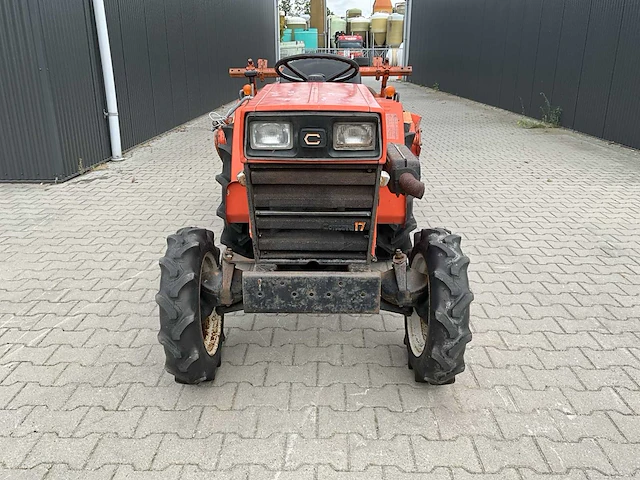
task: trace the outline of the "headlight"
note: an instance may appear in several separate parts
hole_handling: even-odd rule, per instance
[[[335,150],[375,150],[375,138],[376,124],[372,123],[335,123],[333,133]]]
[[[250,125],[250,144],[252,149],[257,150],[287,150],[293,148],[292,124],[285,122],[252,122]]]

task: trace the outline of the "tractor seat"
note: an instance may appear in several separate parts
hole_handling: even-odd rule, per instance
[[[328,78],[345,69],[345,64],[341,62],[331,61],[330,59],[322,58],[311,58],[307,59],[302,59],[291,62],[294,67],[303,73],[309,76],[313,76],[314,80],[312,81],[322,81],[322,77]],[[362,82],[360,73],[343,83],[361,84]],[[288,68],[284,67],[283,71],[295,76]],[[279,78],[281,83],[290,83],[289,81],[283,78]]]

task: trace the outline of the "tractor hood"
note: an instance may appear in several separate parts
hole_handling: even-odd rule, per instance
[[[258,94],[254,100],[247,105],[247,111],[265,112],[272,111],[303,111],[308,110],[313,111],[368,112],[383,113],[382,109],[368,88],[362,84],[301,82],[299,83],[277,83],[265,86]]]

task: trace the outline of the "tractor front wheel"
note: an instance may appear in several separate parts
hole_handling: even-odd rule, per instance
[[[437,385],[449,384],[455,382],[455,376],[465,370],[464,357],[465,349],[472,336],[469,327],[469,307],[474,297],[469,287],[467,271],[469,260],[460,249],[461,238],[443,229],[427,229],[415,234],[413,247],[410,257],[411,268],[428,276],[429,285],[428,291],[415,307],[412,316],[405,316],[405,341],[408,353],[408,367],[414,371],[416,381]]]
[[[398,249],[408,254],[412,247],[411,236],[411,232],[417,228],[417,223],[413,215],[413,198],[407,196],[407,210],[405,224],[403,225],[379,224],[377,230],[377,242],[376,255],[379,260],[390,260]]]
[[[227,224],[226,221],[221,238],[221,243],[226,246],[232,249],[232,251],[248,258],[254,258],[253,245],[251,237],[250,238],[249,224]]]
[[[214,379],[216,371],[221,363],[221,346],[224,339],[224,315],[216,311],[218,306],[213,296],[207,294],[203,286],[212,281],[220,271],[220,252],[214,243],[214,234],[208,230],[196,228],[185,228],[168,237],[166,255],[160,259],[161,273],[160,289],[156,297],[160,313],[160,331],[157,338],[164,347],[166,358],[165,369],[174,376],[177,383],[195,384]]]

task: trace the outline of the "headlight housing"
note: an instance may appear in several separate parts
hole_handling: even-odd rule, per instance
[[[376,146],[376,137],[375,133],[378,126],[374,123],[336,122],[333,129],[334,149],[338,151],[368,151],[375,150]]]
[[[292,124],[288,122],[272,122],[268,121],[262,122],[260,121],[250,122],[250,145],[253,150],[288,150],[293,148]]]
[[[245,118],[243,143],[245,156],[248,160],[255,159],[310,160],[340,160],[345,159],[368,160],[380,160],[382,153],[382,119],[380,114],[369,112],[304,111],[273,112],[269,111],[249,112]]]

